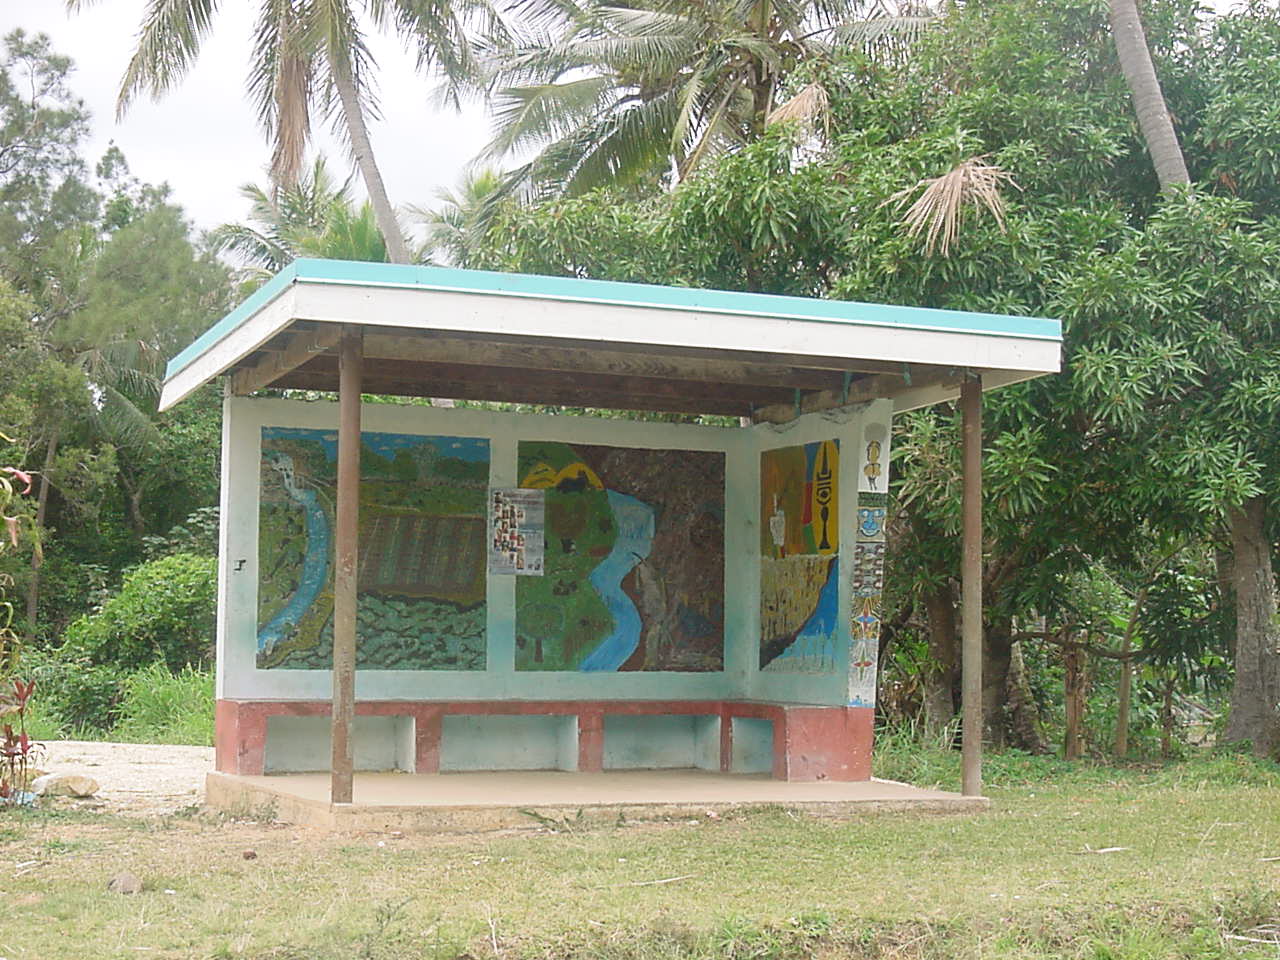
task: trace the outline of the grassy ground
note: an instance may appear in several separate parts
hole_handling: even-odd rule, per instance
[[[336,838],[279,825],[190,816],[142,822],[63,811],[0,814],[0,958],[52,960],[85,957],[245,957],[276,960],[347,958],[563,957],[620,960],[823,957],[980,958],[1077,957],[1095,959],[1280,957],[1279,926],[1280,769],[1229,754],[1169,766],[1113,768],[1002,756],[990,763],[992,810],[979,816],[875,815],[842,823],[773,809],[717,819],[455,837],[364,835]],[[123,869],[138,875],[145,889],[132,897],[107,892],[107,879]],[[920,771],[945,784],[954,774],[953,757],[918,756]]]

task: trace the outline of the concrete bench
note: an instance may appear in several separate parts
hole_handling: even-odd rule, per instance
[[[775,779],[855,781],[870,778],[871,734],[870,709],[730,700],[668,701],[365,701],[356,703],[356,769],[399,769],[415,773],[510,769],[555,769],[597,772],[604,770],[695,767],[729,773],[770,773]],[[328,701],[217,701],[216,767],[222,773],[249,775],[328,769]]]

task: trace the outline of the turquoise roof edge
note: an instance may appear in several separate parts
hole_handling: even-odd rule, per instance
[[[170,379],[282,292],[297,276],[299,261],[294,261],[278,273],[169,361],[166,367],[165,380]]]
[[[292,281],[395,287],[643,307],[897,327],[1061,341],[1061,322],[1052,319],[799,297],[559,277],[367,262],[297,259],[175,357],[166,368],[168,380],[274,298]]]

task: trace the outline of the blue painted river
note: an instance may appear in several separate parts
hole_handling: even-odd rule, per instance
[[[649,505],[632,496],[608,490],[607,495],[618,535],[611,551],[589,576],[589,580],[604,601],[614,620],[614,630],[582,662],[580,669],[584,671],[617,671],[635,651],[640,641],[641,618],[633,602],[621,587],[623,579],[642,561],[648,557],[654,536],[656,511]]]
[[[301,506],[305,513],[306,531],[306,548],[298,588],[286,604],[258,633],[258,652],[269,653],[308,612],[327,580],[331,550],[331,534],[329,520],[315,490],[297,486],[293,478],[291,458],[287,472],[282,471],[282,480],[289,497]]]

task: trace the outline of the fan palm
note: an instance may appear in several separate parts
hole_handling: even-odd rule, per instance
[[[805,60],[824,55],[842,43],[880,48],[908,43],[931,19],[922,4],[890,10],[881,0],[639,0],[633,5],[611,5],[595,0],[556,0],[531,15],[523,41],[484,52],[497,131],[485,154],[491,158],[533,151],[535,157],[513,173],[516,180],[551,193],[577,193],[608,183],[626,183],[669,174],[683,180],[707,158],[759,137],[775,110],[786,81]],[[809,92],[810,104],[824,99]]]
[[[312,110],[318,108],[348,145],[359,169],[393,262],[408,263],[409,251],[390,202],[371,145],[365,117],[378,115],[378,106],[371,82],[375,63],[366,44],[366,26],[395,32],[416,52],[419,68],[438,67],[451,77],[461,77],[468,69],[467,27],[474,26],[483,34],[499,25],[486,0],[423,1],[419,0],[259,0],[248,90],[273,147],[271,174],[274,185],[291,188],[300,176],[310,135]],[[141,92],[158,99],[183,78],[212,30],[218,0],[148,0],[136,47],[123,78],[117,106],[122,114]],[[73,12],[97,0],[65,0]]]

